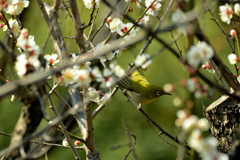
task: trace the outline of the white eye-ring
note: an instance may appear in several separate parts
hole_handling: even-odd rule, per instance
[[[157,96],[161,96],[161,92],[159,91],[157,91],[156,94]]]

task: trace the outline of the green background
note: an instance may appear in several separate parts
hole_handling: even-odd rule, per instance
[[[131,147],[127,146],[112,150],[111,147],[121,145],[125,145],[129,143],[128,136],[122,127],[124,119],[128,124],[128,130],[137,137],[136,154],[140,160],[176,159],[177,155],[177,149],[168,144],[158,137],[150,127],[146,119],[123,95],[120,90],[94,120],[94,130],[96,145],[102,160],[122,160],[128,152]],[[172,102],[175,97],[179,96],[186,100],[190,98],[190,94],[185,88],[180,85],[180,80],[184,78],[189,78],[185,68],[168,50],[165,50],[152,60],[152,63],[145,72],[145,74],[151,84],[163,85],[167,83],[175,84],[176,90],[172,96],[168,96],[162,97],[154,101],[150,104],[142,105],[144,111],[163,128],[173,136],[178,136],[179,132],[174,123],[176,118],[176,111],[185,107],[185,103],[179,107],[174,106]],[[24,27],[29,29],[29,34],[35,36],[36,43],[42,48],[48,36],[48,30],[45,22],[42,17],[40,10],[37,5],[36,1],[31,1],[29,7],[25,9],[21,17]],[[205,20],[206,27],[204,26],[206,34],[210,39],[212,46],[225,64],[231,69],[234,69],[227,61],[227,56],[231,51],[229,46],[225,37],[215,23],[209,19],[210,16],[208,12],[205,16],[199,17],[202,28]],[[19,99],[15,102],[10,102],[10,95],[0,100],[0,131],[7,133],[12,133],[20,112],[22,104]],[[113,58],[126,70],[129,63],[133,62],[134,58],[140,51],[146,41],[125,50],[121,56]],[[59,16],[59,22],[64,36],[73,37],[75,33],[74,25],[70,18],[66,16],[66,12],[60,9]],[[71,159],[75,159],[71,150],[58,147],[55,147],[48,153],[49,159],[56,159],[60,160]],[[16,74],[12,72],[13,62],[9,59],[3,59],[2,51],[0,51],[0,63],[7,60],[7,68],[4,72],[3,77],[10,80],[16,79]],[[82,1],[78,1],[81,18],[82,22],[88,22],[90,10],[86,9],[82,3]],[[78,52],[76,45],[74,40],[65,39],[66,46],[69,53],[74,53]],[[109,11],[102,2],[97,19],[96,25],[102,21],[105,16]],[[152,55],[158,50],[162,48],[162,45],[154,40],[147,50],[148,54]],[[106,27],[104,26],[105,29],[97,36],[93,42],[94,46],[104,40],[108,34]],[[0,134],[0,151],[9,145],[10,138]],[[216,5],[215,12],[216,17],[226,32],[229,33],[232,28],[221,22],[218,13],[218,5]],[[207,106],[221,95],[217,93],[212,97],[203,97],[204,106]],[[194,112],[202,118],[202,106],[200,100],[196,100]],[[185,55],[186,42],[183,36],[178,42],[180,48]],[[134,12],[128,14],[133,18],[137,18],[141,12],[133,3]],[[170,32],[159,34],[167,42],[172,41]],[[53,52],[52,42],[48,42],[45,54],[51,54]],[[63,86],[56,90],[64,97],[66,97],[67,91]],[[150,23],[153,29],[156,27],[156,18],[150,16]],[[166,20],[164,21],[163,26],[167,26],[172,23],[169,14]],[[166,8],[167,2],[166,0],[159,15],[161,17]],[[6,32],[0,31],[0,35],[1,41],[6,36]],[[201,69],[204,74],[211,79],[211,74],[207,71]],[[84,151],[77,151],[83,160],[85,156]],[[174,145],[179,146],[168,138],[163,135],[165,139]],[[43,119],[40,128],[47,124]],[[132,152],[127,159],[133,159]],[[97,104],[93,104],[93,109],[97,108]],[[179,33],[174,29],[174,36]],[[58,104],[56,97],[54,97],[56,104]],[[86,29],[86,35],[90,29]],[[195,39],[195,45],[199,41]],[[176,49],[175,45],[171,46]],[[132,142],[135,140],[131,137]],[[187,155],[186,159],[190,158]],[[160,132],[155,128],[158,133]]]

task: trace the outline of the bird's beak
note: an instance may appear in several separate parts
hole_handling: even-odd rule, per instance
[[[172,94],[165,92],[164,94],[168,95],[172,95]]]

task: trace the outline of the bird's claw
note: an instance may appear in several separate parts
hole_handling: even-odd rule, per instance
[[[137,108],[139,111],[141,108],[141,104],[140,102]]]
[[[127,90],[125,89],[121,92],[125,95],[126,95]]]

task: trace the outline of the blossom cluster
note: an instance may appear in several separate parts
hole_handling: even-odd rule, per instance
[[[29,6],[29,1],[27,0],[2,0],[0,3],[0,11],[3,11],[11,15],[15,15],[14,16],[18,15],[22,13],[23,9]]]
[[[180,110],[178,111],[177,112],[177,118],[175,122],[176,126],[180,127],[186,135],[189,135],[189,146],[198,152],[200,156],[201,156],[203,160],[209,160],[216,159],[218,156],[217,145],[218,147],[218,142],[216,138],[210,136],[206,137],[203,136],[203,132],[208,130],[209,129],[209,125],[207,119],[203,118],[200,118],[200,120],[197,116],[189,114],[188,111],[184,110]],[[223,154],[225,155],[220,155],[226,157],[227,155]]]
[[[5,17],[3,15],[3,11],[4,12],[13,16],[16,16],[22,13],[23,9],[29,6],[29,0],[1,0],[0,3],[0,11],[1,12],[0,15],[0,20],[4,22],[5,23],[0,23],[0,28],[3,28],[3,31],[7,31],[11,33],[10,34],[11,38],[14,34],[14,37],[16,37],[18,36],[20,32],[20,28],[19,23],[16,19],[9,19],[8,21],[8,25],[7,23],[6,25],[7,21],[5,21]],[[10,28],[7,27],[9,26]],[[12,31],[9,31],[10,30]]]
[[[117,78],[124,76],[125,72],[119,65],[116,65],[113,63],[110,64],[110,68],[111,69],[105,68],[102,73],[98,67],[92,67],[94,68],[88,67],[84,68],[80,68],[76,66],[72,68],[68,68],[62,71],[62,77],[66,86],[70,85],[73,87],[80,87],[78,86],[84,87],[82,86],[88,87],[92,81],[95,81],[101,83],[100,86],[101,88],[110,87],[115,83],[117,82]]]
[[[117,32],[120,36],[124,37],[126,40],[130,40],[132,37],[136,36],[136,32],[140,30],[140,29],[138,26],[135,30],[134,25],[135,24],[128,22],[130,23],[123,23],[121,19],[119,18],[113,18],[109,17],[106,24],[109,29],[110,29],[111,33]],[[149,8],[144,16],[140,19],[139,20],[138,25],[146,25],[149,20],[149,16],[146,15],[158,16],[158,12],[160,11],[162,5],[160,4],[161,0],[156,0],[155,2],[151,0],[146,0],[145,2],[145,6]],[[138,3],[142,1],[139,1],[131,0],[132,1],[136,3],[139,8],[140,8],[140,4]],[[130,0],[126,0],[124,1],[129,2],[130,2]]]
[[[100,1],[102,0],[83,0],[83,2],[86,8],[89,9],[93,8],[94,4],[96,8],[99,8],[100,4]]]
[[[39,59],[40,49],[38,45],[37,46],[34,40],[34,36],[29,35],[28,30],[26,29],[22,29],[18,38],[17,37],[17,41],[16,45],[18,46],[21,53],[21,54],[17,56],[17,60],[15,63],[15,67],[19,76],[22,77],[27,74],[32,72],[39,71],[41,67],[41,64]]]
[[[179,7],[172,15],[171,17],[173,22],[177,25],[179,25],[178,30],[185,35],[188,35],[193,33],[194,29],[193,25],[189,23],[186,23],[189,21],[189,17],[188,17],[187,13],[183,12]]]
[[[20,28],[19,24],[16,19],[10,19],[8,22],[10,28],[15,38],[16,37],[18,36],[20,32]],[[9,28],[8,27],[5,23],[1,23],[0,26],[2,29],[3,27],[3,31],[8,31],[9,33]],[[10,36],[12,37],[11,33]]]
[[[156,0],[153,4],[153,0],[146,0],[145,3],[146,7],[150,7],[148,11],[147,10],[146,14],[151,15],[155,17],[158,16],[158,11],[160,11],[161,7],[162,6],[160,2],[162,1],[160,0]]]
[[[233,17],[233,15],[234,13],[238,16],[240,16],[240,4],[238,3],[237,2],[234,6],[234,12],[233,11],[231,6],[227,3],[224,5],[219,7],[220,13],[219,12],[221,20],[226,23],[229,24],[230,24],[231,20]]]
[[[152,61],[151,60],[149,55],[145,53],[145,54],[138,55],[135,60],[134,63],[136,67],[142,67],[140,68],[145,69],[149,66],[147,65],[150,65]]]
[[[189,66],[190,65],[196,68],[202,63],[206,63],[208,61],[213,57],[214,53],[214,51],[211,46],[209,46],[206,42],[202,41],[204,42],[200,42],[196,45],[190,47],[189,51],[187,51],[186,56]]]
[[[88,93],[91,100],[91,101],[95,102],[99,105],[104,105],[108,102],[109,102],[111,97],[111,93],[108,93],[104,94],[100,91],[96,91],[96,89],[91,87],[89,87],[88,90],[89,92]]]

